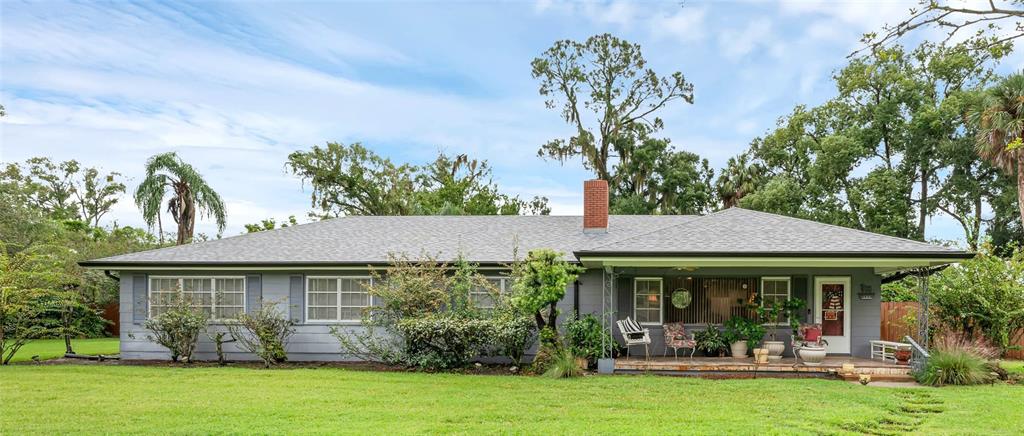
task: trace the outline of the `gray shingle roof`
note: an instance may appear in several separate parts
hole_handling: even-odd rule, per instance
[[[966,253],[955,249],[927,243],[774,214],[737,208],[731,208],[688,221],[684,224],[650,231],[643,234],[579,250],[577,254],[594,253],[618,253],[674,254],[685,255],[723,254],[740,255],[769,254],[886,255],[945,255],[958,256]]]
[[[389,253],[405,253],[415,258],[425,252],[441,260],[452,260],[462,253],[470,262],[501,264],[510,261],[517,242],[521,255],[534,248],[550,248],[565,252],[567,260],[575,260],[574,254],[749,255],[840,255],[961,256],[966,253],[945,247],[761,212],[733,208],[705,216],[611,216],[608,233],[583,233],[581,216],[364,216],[339,218],[281,229],[105,258],[82,263],[91,266],[223,264],[361,265],[387,263]]]
[[[387,262],[389,253],[405,253],[415,258],[425,253],[447,261],[461,253],[470,261],[481,263],[506,263],[511,260],[517,241],[521,257],[534,248],[550,248],[565,252],[567,260],[574,260],[573,251],[680,224],[699,217],[695,216],[610,216],[608,233],[583,233],[581,216],[353,216],[203,242],[103,258],[84,264],[204,264],[208,263],[287,264],[362,264]]]

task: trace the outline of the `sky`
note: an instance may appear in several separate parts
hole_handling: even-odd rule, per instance
[[[0,100],[8,115],[0,120],[0,162],[17,162],[33,156],[70,159],[125,175],[130,191],[139,183],[147,157],[171,150],[198,168],[227,204],[227,236],[242,233],[244,224],[293,215],[306,222],[311,190],[283,168],[288,153],[331,141],[360,143],[398,162],[425,163],[442,151],[489,160],[500,189],[529,199],[536,195],[549,197],[553,215],[582,213],[582,181],[592,177],[577,160],[561,163],[536,157],[541,143],[573,134],[556,110],[546,109],[529,63],[559,39],[582,40],[605,31],[639,44],[650,67],[664,76],[678,70],[695,86],[695,104],[677,101],[660,112],[667,128],[661,133],[678,148],[697,153],[719,168],[798,104],[816,105],[835,95],[830,76],[858,46],[862,34],[903,18],[916,1],[640,2],[267,2],[24,3],[4,0],[0,5]],[[143,225],[139,211],[126,193],[102,224]],[[951,219],[937,218],[930,223],[927,238],[959,239],[962,231]],[[201,219],[196,231],[216,235],[214,223]],[[1014,54],[1000,70],[1020,69],[1021,57]]]

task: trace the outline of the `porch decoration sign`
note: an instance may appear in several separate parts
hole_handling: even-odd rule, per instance
[[[822,286],[822,329],[824,335],[833,336],[842,336],[844,333],[844,297],[845,287],[840,284],[827,284]]]

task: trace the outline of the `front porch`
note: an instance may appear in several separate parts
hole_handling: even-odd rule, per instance
[[[718,378],[792,377],[801,378],[842,378],[848,380],[858,380],[860,375],[870,375],[873,381],[912,381],[910,366],[877,360],[847,356],[827,356],[820,366],[811,366],[800,363],[794,358],[788,357],[766,364],[755,364],[752,358],[739,359],[712,357],[652,357],[648,359],[641,357],[620,358],[614,359],[614,372],[623,374],[640,373]]]

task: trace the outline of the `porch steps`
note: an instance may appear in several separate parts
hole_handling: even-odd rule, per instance
[[[792,358],[767,364],[755,365],[751,359],[712,358],[646,359],[616,359],[614,367],[616,373],[638,373],[697,376],[713,378],[780,377],[812,377],[841,378],[845,380],[859,380],[860,375],[870,375],[873,381],[913,381],[909,367],[874,360],[853,358],[833,358],[829,357],[821,366],[809,366],[796,363]]]

